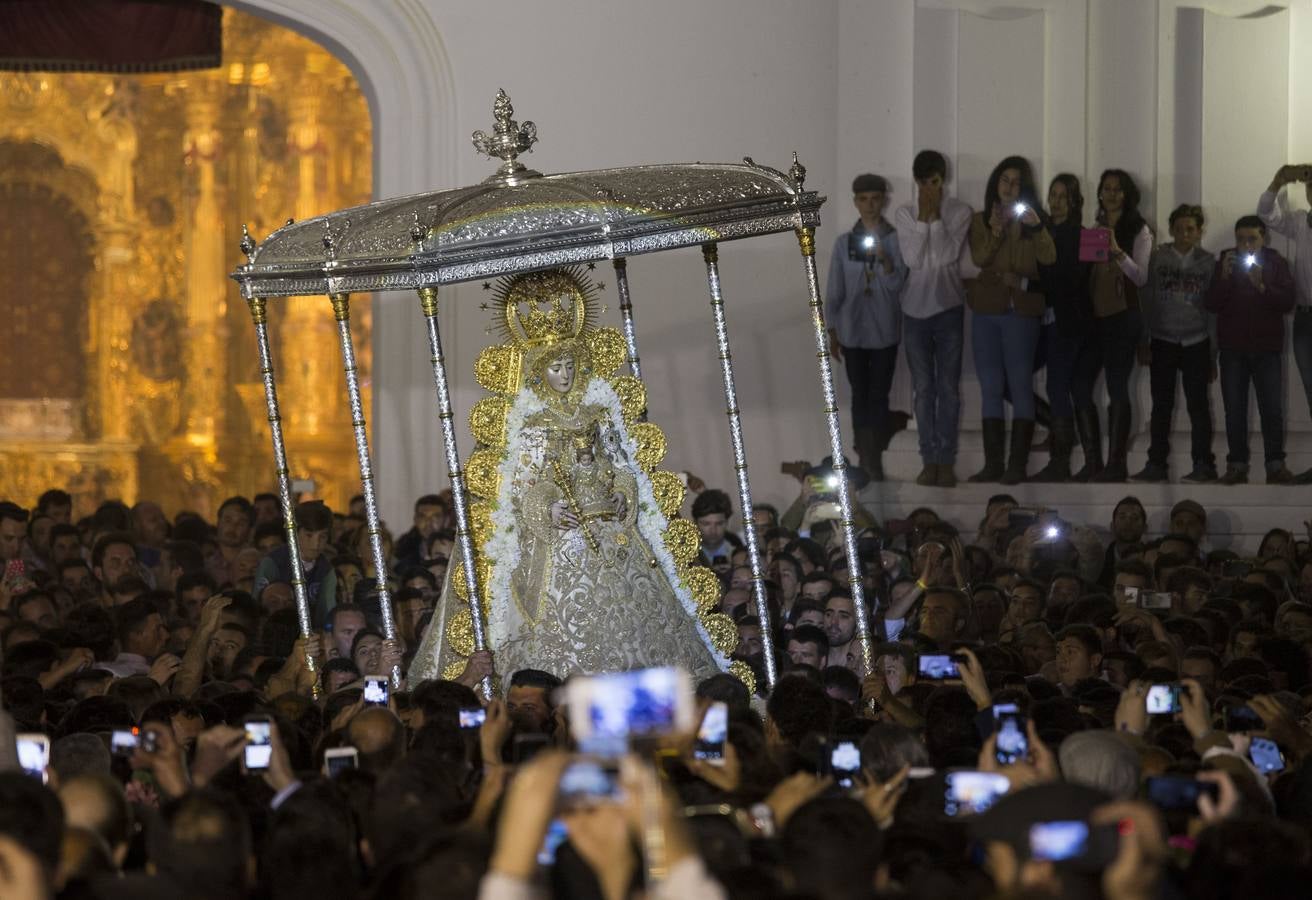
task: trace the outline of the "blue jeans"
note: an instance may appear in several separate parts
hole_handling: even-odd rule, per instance
[[[1264,446],[1267,471],[1280,469],[1285,457],[1283,446],[1284,434],[1281,389],[1282,354],[1278,352],[1249,352],[1221,349],[1220,354],[1220,377],[1225,414],[1225,423],[1228,446],[1227,463],[1237,469],[1247,470],[1249,462],[1248,400],[1250,383],[1256,392]]]
[[[905,316],[903,320],[905,350],[913,382],[914,406],[922,459],[925,464],[953,465],[956,457],[960,411],[960,382],[963,341],[964,307],[959,306],[924,319]]]
[[[1077,361],[1085,339],[1085,335],[1063,335],[1056,324],[1047,327],[1047,349],[1046,390],[1053,417],[1069,419],[1074,417],[1074,405],[1072,399]]]
[[[1025,316],[1010,311],[1002,314],[974,314],[972,322],[972,347],[981,394],[982,418],[1005,418],[1004,393],[1011,397],[1015,419],[1033,420],[1035,416],[1033,385],[1034,364],[1041,324],[1039,317]]]
[[[1300,306],[1295,310],[1292,335],[1292,348],[1295,361],[1304,389],[1310,412],[1312,414],[1312,307]]]

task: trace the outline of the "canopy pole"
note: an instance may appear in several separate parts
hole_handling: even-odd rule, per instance
[[[435,286],[419,289],[420,304],[425,319],[449,478],[451,483],[456,524],[456,540],[464,565],[464,578],[467,591],[475,651],[487,649],[486,624],[477,574],[476,557],[471,534],[468,494],[463,471],[460,466],[453,409],[438,322],[438,290]],[[479,683],[485,699],[491,700],[493,694],[492,679],[489,675]]]
[[[721,368],[742,517],[750,567],[752,572],[753,591],[760,623],[767,682],[770,689],[774,688],[777,676],[772,623],[765,587],[760,550],[755,532],[753,508],[742,427],[718,268],[718,249],[716,243],[705,243],[702,248],[706,265],[711,307]]]
[[[298,615],[298,623],[302,637],[308,639],[314,634],[307,590],[300,553],[298,534],[295,518],[290,478],[268,335],[266,297],[247,297],[247,303],[256,333],[260,370],[264,387],[268,419],[272,440],[279,497],[289,555],[293,591]],[[305,654],[305,663],[309,672],[316,673],[316,663],[307,646]],[[321,693],[317,677],[311,691],[316,700]]]
[[[329,295],[338,329],[362,488],[371,553],[375,568],[375,576],[384,636],[389,641],[395,641],[395,629],[387,580],[387,563],[381,540],[381,526],[374,489],[374,479],[370,457],[367,432],[350,323],[350,295],[346,293],[335,293]],[[399,687],[402,677],[399,665],[395,665],[390,673],[393,685]]]
[[[851,594],[865,673],[873,672],[873,652],[868,611],[865,603],[862,567],[858,552],[855,523],[849,485],[848,469],[844,453],[830,353],[815,257],[814,227],[801,227],[796,230],[808,282],[810,311],[824,402],[824,410],[841,516],[841,522],[848,567]]]
[[[617,258],[613,262],[615,272],[623,334],[627,348],[631,374],[641,380],[642,376],[630,290],[627,275],[627,259]]]

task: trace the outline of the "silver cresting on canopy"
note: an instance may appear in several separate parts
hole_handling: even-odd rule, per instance
[[[814,236],[824,198],[804,189],[805,169],[795,156],[787,173],[755,163],[650,165],[551,175],[531,170],[517,159],[538,140],[534,123],[516,121],[508,95],[499,90],[494,106],[494,131],[473,133],[475,148],[502,163],[491,177],[477,185],[380,201],[285,225],[258,243],[246,233],[241,245],[248,262],[233,273],[249,306],[257,338],[301,630],[308,636],[312,625],[297,545],[290,481],[267,331],[266,298],[327,294],[338,326],[375,571],[386,572],[368,443],[351,335],[349,297],[353,292],[416,291],[425,321],[457,525],[457,539],[477,650],[485,647],[486,630],[471,536],[468,492],[460,463],[451,398],[438,325],[438,290],[441,286],[568,265],[611,261],[616,270],[623,330],[631,372],[639,376],[639,355],[626,262],[629,257],[692,246],[702,247],[731,436],[731,443],[757,613],[761,619],[767,682],[772,688],[776,679],[773,638],[759,543],[752,524],[752,497],[718,262],[718,243],[790,231],[796,232],[802,256],[822,392],[822,410],[828,430],[858,631],[866,670],[872,669],[872,646],[815,256]],[[383,630],[390,641],[395,635],[386,582],[379,584]]]

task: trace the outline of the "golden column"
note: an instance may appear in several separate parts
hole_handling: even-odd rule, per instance
[[[221,102],[217,87],[211,80],[197,79],[186,93],[186,131],[183,144],[195,198],[186,221],[185,251],[187,260],[184,304],[186,328],[186,386],[184,394],[186,441],[193,449],[192,458],[208,472],[217,464],[217,441],[225,426],[224,399],[227,381],[226,264],[222,207],[217,184],[217,160],[222,147],[218,124]]]

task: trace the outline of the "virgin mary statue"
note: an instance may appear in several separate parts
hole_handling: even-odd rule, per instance
[[[507,675],[521,668],[541,668],[561,676],[665,665],[680,665],[699,679],[729,669],[751,684],[750,669],[727,659],[738,641],[734,621],[717,612],[720,585],[713,571],[694,565],[699,543],[695,525],[677,517],[685,489],[674,473],[658,471],[666,440],[656,425],[643,421],[645,390],[638,378],[614,373],[627,358],[623,338],[615,329],[594,327],[595,288],[579,269],[556,269],[515,276],[499,283],[492,305],[506,340],[482,351],[475,365],[476,380],[494,395],[476,403],[469,420],[478,446],[466,465],[469,490],[477,498],[470,508],[478,580],[486,614],[486,637],[498,672]],[[412,664],[410,679],[457,678],[474,646],[463,561],[451,567],[434,620]]]

